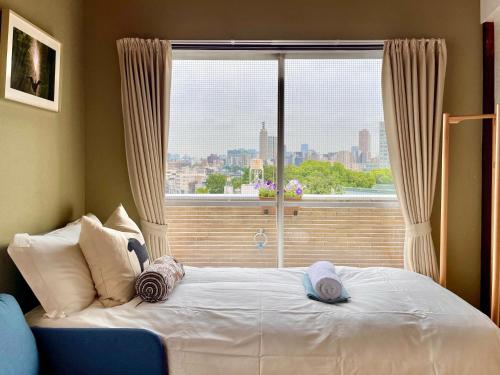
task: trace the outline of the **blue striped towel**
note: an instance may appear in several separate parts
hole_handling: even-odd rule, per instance
[[[313,300],[318,301],[325,303],[332,304],[348,302],[351,297],[347,291],[343,286],[342,288],[341,295],[337,298],[333,300],[325,300],[320,298],[315,291],[310,280],[309,276],[306,271],[303,276],[303,283],[307,297]]]

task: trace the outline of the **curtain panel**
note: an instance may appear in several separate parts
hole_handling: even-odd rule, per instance
[[[439,160],[443,97],[447,57],[446,44],[443,39],[406,39],[385,41],[384,48],[382,78],[382,85],[384,116],[391,167],[399,200],[406,225],[405,247],[404,252],[405,268],[431,277],[437,282],[439,275],[435,251],[432,238],[430,220],[433,205]]]
[[[151,258],[154,259],[170,253],[168,246],[166,220],[164,207],[165,177],[167,162],[171,68],[172,55],[170,42],[163,40],[145,40],[133,38],[126,38],[117,41],[121,81],[121,93],[127,165],[130,183],[134,201],[141,219],[141,226]]]

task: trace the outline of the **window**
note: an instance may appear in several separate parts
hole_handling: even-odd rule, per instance
[[[252,194],[255,189],[240,185],[249,184],[251,161],[261,158],[261,152],[267,152],[267,142],[272,139],[276,140],[277,118],[277,89],[278,65],[276,60],[229,60],[225,59],[197,60],[175,59],[173,63],[171,104],[168,155],[167,194]],[[265,150],[259,142],[262,136],[258,134],[261,127],[265,128]],[[271,176],[276,176],[273,170]]]
[[[381,97],[381,50],[377,47],[336,46],[335,50],[312,48],[306,45],[293,51],[288,48],[225,45],[218,51],[211,45],[184,47],[174,51],[168,155],[167,190],[167,210],[170,246],[174,255],[187,264],[228,266],[305,266],[318,259],[328,259],[338,264],[401,266],[404,225],[396,198],[388,158]],[[284,191],[283,200],[277,192],[282,184]]]
[[[387,143],[384,126],[380,82],[381,58],[337,58],[319,59],[301,58],[285,60],[285,143],[287,150],[285,157],[285,180],[299,179],[305,186],[304,192],[311,194],[362,195],[395,194],[389,167],[387,149]]]

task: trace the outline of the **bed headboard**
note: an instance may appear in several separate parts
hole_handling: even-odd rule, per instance
[[[23,312],[27,312],[39,304],[36,298],[9,256],[5,245],[0,248],[0,293],[7,293],[14,296],[22,308]]]

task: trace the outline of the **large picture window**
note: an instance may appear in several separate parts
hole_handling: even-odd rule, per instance
[[[319,259],[328,259],[336,264],[402,266],[404,227],[395,193],[388,156],[381,97],[381,50],[376,46],[360,49],[339,47],[334,50],[281,50],[233,48],[212,51],[208,45],[203,48],[174,50],[168,154],[167,188],[166,196],[170,246],[174,255],[186,264],[222,266],[303,266]]]

